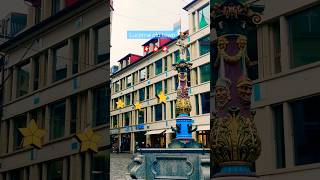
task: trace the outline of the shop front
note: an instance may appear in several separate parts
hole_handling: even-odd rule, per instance
[[[150,140],[147,143],[146,147],[155,148],[166,148],[166,136],[165,131],[167,130],[163,129],[161,130],[156,130],[150,131],[145,134],[145,135],[150,138],[146,138]]]
[[[126,134],[121,134],[120,150],[122,152],[130,152],[131,141],[131,137],[130,133],[124,133]]]
[[[210,132],[210,125],[199,125],[197,128],[196,136],[199,143],[202,144],[203,148],[209,148],[209,144]]]

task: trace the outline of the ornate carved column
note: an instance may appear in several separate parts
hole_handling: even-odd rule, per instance
[[[215,164],[220,166],[221,170],[214,177],[254,176],[250,169],[253,162],[258,159],[261,151],[261,144],[254,121],[255,112],[250,110],[252,89],[252,82],[247,75],[247,68],[252,64],[247,54],[247,31],[249,26],[253,26],[261,22],[261,15],[265,6],[255,5],[244,0],[216,0],[211,5],[211,23],[217,34],[217,40],[214,44],[217,51],[214,63],[215,71],[218,71],[218,79],[215,85],[214,93],[215,101],[215,110],[212,125],[210,141],[212,153],[211,156]]]

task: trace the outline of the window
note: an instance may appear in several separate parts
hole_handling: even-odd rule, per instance
[[[103,87],[98,88],[93,90],[93,106],[94,104],[93,111],[93,126],[97,126],[105,124],[107,122],[107,118],[108,104],[108,100],[106,87],[103,86]]]
[[[77,119],[78,119],[77,117],[78,109],[77,96],[73,96],[70,98],[71,112],[70,128],[70,134],[72,134],[76,133],[77,125],[76,127],[77,123]]]
[[[144,81],[146,77],[146,69],[144,68],[145,69],[141,69],[139,75],[140,76],[139,79],[140,77],[140,82]]]
[[[78,73],[79,55],[80,51],[79,50],[79,37],[77,37],[73,39],[73,52],[72,67],[72,74],[76,74]]]
[[[64,100],[51,105],[51,109],[50,126],[50,140],[60,138],[64,136],[65,126],[65,117],[66,105],[65,100]]]
[[[67,74],[67,64],[68,60],[65,58],[68,57],[68,47],[66,43],[65,43],[63,44],[57,48],[53,50],[54,69],[54,81],[58,81],[63,79],[66,78]]]
[[[192,15],[192,28],[193,32],[196,32],[196,19],[195,12],[193,12]]]
[[[20,133],[19,128],[24,128],[26,127],[27,115],[25,114],[18,116],[13,119],[14,130],[13,133],[13,149],[16,150],[20,149],[22,148],[23,138],[22,134]]]
[[[39,76],[40,70],[39,58],[38,56],[34,58],[34,70],[33,85],[33,90],[37,90],[39,87],[39,80],[40,80]]]
[[[274,121],[275,128],[276,154],[276,167],[279,168],[285,168],[286,164],[285,159],[285,149],[284,134],[283,115],[283,107],[281,103],[280,105],[272,106]]]
[[[164,71],[168,71],[168,57],[164,57]]]
[[[162,90],[162,81],[155,83],[155,95],[157,96]]]
[[[147,73],[146,71],[147,75],[147,79],[149,79],[150,75],[150,66],[151,65],[147,66]]]
[[[199,115],[199,95],[195,95],[195,105],[196,115]]]
[[[101,27],[96,30],[96,37],[95,41],[96,43],[95,47],[96,51],[96,64],[98,64],[105,61],[109,59],[110,54],[108,53],[108,49],[107,47],[109,42],[107,37],[108,35],[107,27],[106,25],[102,27]]]
[[[210,92],[205,92],[207,93],[202,93],[201,96],[201,102],[202,110],[202,114],[210,113]]]
[[[199,52],[200,56],[201,56],[210,52],[210,36],[206,36],[200,39],[199,40]]]
[[[108,151],[106,150],[102,151],[101,151],[93,155],[92,162],[92,175],[91,180],[103,180],[108,179],[109,165],[109,163],[108,156],[109,158]]]
[[[125,105],[128,106],[130,105],[131,101],[131,94],[126,94],[125,97]]]
[[[131,104],[134,104],[135,102],[135,95],[136,91],[134,92],[132,92]]]
[[[199,67],[200,71],[200,82],[202,83],[210,81],[210,63],[203,65]]]
[[[175,51],[174,53],[175,63],[179,63],[180,61],[180,51]]]
[[[170,109],[171,113],[170,116],[172,120],[174,117],[174,112],[173,112],[174,110],[174,106],[173,101],[170,101]]]
[[[143,89],[139,89],[139,101],[141,102],[145,100],[145,88],[141,88]]]
[[[27,171],[26,171],[27,173],[25,175],[27,176],[25,179],[24,176],[24,169],[22,168],[18,169],[17,169],[9,171],[9,175],[10,179],[8,180],[21,180],[28,179],[28,171],[30,169],[26,169]]]
[[[158,75],[162,73],[162,59],[161,59],[155,62],[155,75]]]
[[[131,112],[126,112],[125,115],[125,119],[124,117],[125,122],[125,126],[129,126],[130,119],[131,115]]]
[[[53,15],[57,13],[58,11],[59,13],[60,7],[60,0],[52,0],[52,5],[51,14]]]
[[[146,89],[146,99],[149,99],[150,97],[150,87],[152,86],[147,86]]]
[[[57,160],[49,162],[48,161],[47,168],[47,176],[48,180],[62,180],[63,178],[63,160]]]
[[[273,39],[274,61],[274,73],[280,73],[282,68],[281,67],[281,51],[280,34],[280,24],[279,20],[271,24],[271,26],[273,33]]]
[[[39,7],[34,7],[35,13],[34,19],[35,17],[34,21],[35,19],[35,24],[38,24],[41,20],[41,8]]]
[[[162,113],[163,115],[162,110],[162,104],[158,104],[154,106],[155,110],[155,121],[161,121],[162,119]]]
[[[140,110],[139,112],[138,110],[138,124],[143,124],[144,122],[144,110]]]
[[[131,87],[132,85],[132,76],[130,75],[126,77],[127,84],[127,88]]]
[[[198,12],[199,16],[198,14],[199,29],[201,29],[209,25],[210,19],[210,9],[209,5],[206,5],[206,6],[198,10]]]
[[[247,34],[248,41],[247,45],[248,55],[252,63],[252,67],[251,65],[247,70],[248,72],[248,76],[251,80],[255,80],[258,79],[258,61],[257,63],[258,57],[258,51],[257,46],[258,48],[257,39],[257,28],[253,27],[249,27],[251,28],[248,28],[248,36]]]
[[[179,85],[179,83],[178,76],[176,75],[174,76],[175,86],[175,91],[176,91]]]
[[[118,115],[114,115],[113,118],[113,126],[115,129],[118,125]]]
[[[288,17],[289,31],[290,36],[291,54],[291,60],[292,58],[291,67],[293,68],[301,66],[315,62],[320,60],[320,48],[319,44],[320,38],[320,6],[316,6],[307,10]]]
[[[189,47],[187,47],[187,49],[186,49],[186,61],[189,62],[191,61],[191,56],[190,56],[190,46]],[[210,45],[209,45],[210,46]],[[210,48],[210,47],[209,47]]]
[[[295,165],[301,165],[308,164],[320,162],[320,153],[319,155],[320,147],[320,118],[318,113],[318,109],[320,106],[320,96],[316,96],[318,97],[313,97],[297,101],[291,103],[291,108],[293,123],[294,149],[295,147]]]
[[[118,92],[120,88],[120,83],[121,82],[117,81],[115,83],[115,92]]]
[[[28,61],[27,63],[18,67],[17,72],[17,97],[24,96],[22,95],[28,94],[29,90],[30,71],[30,64]]]

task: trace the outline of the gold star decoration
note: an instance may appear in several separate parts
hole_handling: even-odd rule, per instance
[[[141,103],[139,102],[138,102],[134,104],[136,110],[140,110],[142,107]]]
[[[124,108],[124,103],[120,98],[117,103],[116,101],[117,109]]]
[[[41,140],[42,138],[45,134],[45,130],[39,128],[36,123],[35,120],[31,120],[27,125],[27,127],[25,128],[19,128],[20,133],[23,135],[23,147],[30,145],[34,146],[40,149],[41,147],[42,149],[42,142]]]
[[[163,91],[161,91],[158,95],[159,103],[166,103],[166,98],[167,98]]]
[[[98,152],[98,148],[97,145],[100,140],[101,140],[101,136],[98,135],[94,133],[92,128],[88,128],[85,132],[81,133],[78,133],[76,136],[81,143],[81,147],[80,151],[83,152],[87,152],[85,151],[91,150],[96,153]]]

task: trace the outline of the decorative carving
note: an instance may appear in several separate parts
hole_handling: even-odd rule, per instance
[[[35,146],[37,148],[42,148],[42,138],[43,138],[45,134],[45,130],[44,129],[40,129],[36,123],[35,120],[31,120],[27,125],[27,127],[25,128],[19,128],[19,130],[23,136],[23,147],[25,147],[29,145]]]
[[[76,136],[81,143],[81,147],[80,152],[85,152],[90,150],[96,153],[98,152],[98,144],[101,140],[102,138],[101,136],[94,133],[92,128],[88,128],[87,130],[81,133],[78,133]]]
[[[211,131],[211,148],[213,151],[213,158],[214,162],[219,164],[225,162],[231,162],[238,161],[251,162],[255,161],[259,157],[261,150],[261,142],[258,136],[256,128],[254,122],[254,116],[247,118],[240,114],[239,108],[230,108],[228,116],[224,117],[225,118],[218,117],[214,119],[212,129],[216,129],[213,131]]]
[[[241,0],[221,0],[212,3],[211,16],[211,28],[216,30],[217,37],[217,53],[215,62],[215,66],[219,79],[216,84],[215,91],[216,111],[213,117],[211,131],[210,144],[212,152],[212,158],[215,164],[219,164],[222,169],[225,167],[230,170],[227,174],[231,176],[240,172],[235,168],[231,168],[235,164],[242,167],[241,171],[258,158],[261,151],[261,144],[254,121],[254,112],[250,111],[251,98],[252,92],[252,82],[247,76],[247,67],[254,64],[251,63],[247,53],[247,46],[248,40],[246,36],[248,33],[248,27],[252,27],[261,22],[261,15],[264,9],[263,5],[257,5],[252,2]],[[245,175],[251,173],[249,168],[248,172],[241,172]],[[243,163],[235,163],[239,161]]]
[[[231,83],[231,81],[227,79],[225,79],[219,78],[216,84],[215,91],[215,100],[216,108],[219,109],[223,108],[231,99],[230,89]]]
[[[188,98],[178,98],[176,102],[176,112],[179,114],[189,114],[191,111],[192,107],[190,101],[190,99]]]
[[[245,76],[241,76],[237,82],[237,89],[238,95],[242,104],[245,105],[250,105],[251,103],[252,87],[252,80]]]

